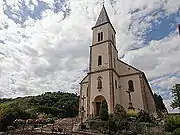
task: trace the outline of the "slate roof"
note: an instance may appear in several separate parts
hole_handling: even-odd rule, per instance
[[[107,13],[105,8],[103,4],[103,6],[101,10],[100,14],[96,23],[94,27],[95,27],[108,22],[110,23],[110,20]]]

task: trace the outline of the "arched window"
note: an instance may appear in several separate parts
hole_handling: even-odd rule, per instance
[[[133,81],[131,80],[129,80],[128,83],[129,88],[128,88],[130,92],[134,92],[134,88]]]
[[[115,87],[117,90],[117,80],[115,80]]]
[[[102,56],[98,56],[98,66],[101,65],[102,65]]]
[[[97,89],[102,89],[102,77],[100,75],[97,79]]]
[[[99,32],[101,33],[98,33],[98,42],[103,40],[103,32]]]

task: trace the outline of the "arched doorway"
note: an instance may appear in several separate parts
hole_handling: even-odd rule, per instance
[[[93,106],[94,110],[94,113],[97,117],[99,114],[101,102],[105,100],[104,96],[100,95],[95,97]]]

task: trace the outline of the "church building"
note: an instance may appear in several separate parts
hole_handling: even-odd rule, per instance
[[[118,59],[118,51],[116,47],[116,32],[110,20],[106,11],[104,5],[101,10],[100,14],[94,27],[92,27],[92,43],[90,47],[90,52],[89,71],[82,81],[80,83],[80,93],[79,110],[79,114],[83,120],[87,119],[90,115],[91,116],[99,115],[100,105],[103,100],[106,100],[107,102],[109,114],[113,113],[115,105],[118,104],[122,105],[127,112],[130,109],[137,111],[141,109],[145,111],[151,115],[156,115],[156,109],[152,91],[146,77],[144,73],[138,69]]]

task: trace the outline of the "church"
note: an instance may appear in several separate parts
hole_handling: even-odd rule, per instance
[[[156,110],[155,103],[152,91],[144,72],[118,59],[118,51],[116,47],[116,32],[109,18],[104,6],[103,4],[100,14],[94,27],[92,27],[92,43],[90,47],[90,52],[89,71],[82,81],[80,83],[80,89],[79,112],[79,116],[84,120],[91,116],[99,115],[100,105],[103,100],[106,100],[108,107],[109,114],[113,113],[115,105],[118,104],[122,105],[125,109],[127,111],[131,109],[138,111],[141,109],[145,111],[151,115],[156,115]]]

